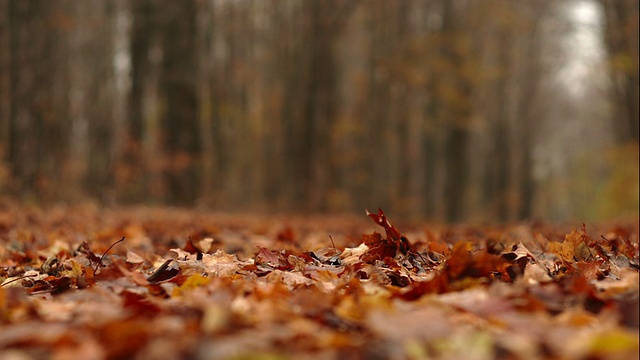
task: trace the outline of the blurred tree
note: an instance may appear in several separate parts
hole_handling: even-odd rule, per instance
[[[472,27],[463,27],[466,21],[471,21],[468,4],[461,1],[443,1],[442,24],[440,31],[444,39],[440,50],[444,60],[450,67],[447,72],[443,74],[441,79],[437,79],[440,92],[437,99],[441,107],[440,115],[446,129],[445,152],[446,186],[443,190],[447,197],[445,217],[446,221],[459,221],[464,218],[467,201],[467,191],[469,172],[469,162],[468,151],[470,133],[469,128],[472,113],[471,104],[473,89],[473,74],[467,69],[474,66],[467,63],[476,60],[471,48],[472,41],[470,32]]]
[[[8,131],[1,136],[12,179],[9,191],[19,194],[27,194],[31,197],[52,195],[51,183],[61,171],[62,161],[65,151],[65,142],[61,131],[66,125],[65,120],[67,114],[58,107],[60,101],[67,100],[54,90],[66,84],[64,62],[61,40],[68,19],[57,15],[56,6],[46,1],[17,2],[13,1],[2,3],[6,21],[2,29],[2,44],[7,47],[0,50],[4,68],[0,72],[3,81],[1,115],[2,131]]]
[[[214,33],[213,19],[215,19],[214,4],[210,1],[197,2],[196,26],[195,45],[198,78],[194,79],[197,87],[197,113],[199,142],[201,145],[199,203],[209,204],[213,202],[213,190],[219,183],[215,175],[218,154],[214,140],[213,124],[215,120],[213,115],[214,110],[213,88],[212,84],[214,55],[213,49]]]
[[[0,0],[0,191],[42,201],[96,199],[107,202],[145,202],[187,205],[200,204],[222,209],[251,209],[297,211],[358,211],[382,207],[391,212],[446,221],[471,219],[509,221],[530,217],[535,205],[539,214],[567,217],[578,203],[564,186],[607,178],[586,170],[575,182],[567,177],[577,144],[601,143],[598,131],[582,131],[599,123],[590,110],[610,109],[619,143],[638,141],[637,2],[599,0],[605,19],[606,44],[611,66],[612,102],[586,100],[594,95],[578,95],[561,79],[567,66],[566,31],[556,25],[572,23],[566,9],[581,5],[577,2],[476,0],[356,0],[234,0],[158,0],[38,1]],[[594,76],[582,80],[596,87],[602,79]],[[623,197],[616,185],[610,185],[616,199]],[[614,183],[623,184],[629,176],[621,174]]]
[[[104,200],[110,203],[116,202],[119,196],[119,191],[124,188],[124,184],[128,181],[128,169],[125,156],[129,139],[128,131],[130,110],[131,86],[131,65],[131,37],[133,17],[131,6],[128,0],[115,0],[107,3],[109,16],[111,23],[110,40],[113,45],[111,54],[112,64],[111,70],[112,84],[111,90],[112,96],[111,120],[112,134],[112,141],[109,151],[110,165],[108,178],[109,182],[104,191]]]
[[[164,158],[163,171],[168,189],[167,200],[172,203],[181,204],[191,204],[197,199],[198,183],[199,179],[196,169],[196,158],[200,151],[200,140],[197,134],[198,124],[196,115],[197,103],[197,89],[198,73],[195,39],[196,39],[196,7],[195,0],[179,1],[167,0],[156,4],[162,11],[163,18],[161,39],[162,65],[158,87],[163,109],[160,119],[159,151]]]
[[[622,144],[632,141],[638,143],[639,139],[639,106],[639,48],[638,22],[639,16],[639,0],[600,0],[604,15],[604,40],[608,54],[610,77],[614,111],[613,115],[615,134],[618,142]]]
[[[10,35],[11,27],[9,15],[10,15],[10,3],[7,1],[0,1],[0,164],[4,165],[8,150],[8,146],[11,133],[10,130],[10,117],[11,111],[10,107],[11,101],[11,57]],[[0,177],[0,192],[7,179]]]
[[[495,20],[478,29],[480,42],[484,45],[482,51],[484,75],[481,80],[483,89],[489,89],[478,96],[481,100],[475,113],[481,113],[487,123],[489,142],[482,169],[476,171],[484,174],[481,202],[495,218],[504,221],[526,218],[531,215],[532,201],[535,190],[532,172],[532,153],[538,131],[535,125],[538,104],[537,97],[542,79],[543,66],[540,28],[542,19],[554,10],[550,2],[539,1],[535,4],[524,2],[519,3],[495,1],[484,5],[482,9],[476,9],[475,13],[480,12]]]

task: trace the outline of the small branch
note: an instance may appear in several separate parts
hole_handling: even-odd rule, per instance
[[[102,261],[106,254],[117,244],[125,240],[125,239],[124,235],[121,239],[113,243],[103,254],[100,258],[98,263],[96,266],[96,267],[93,272],[94,272],[94,277],[99,267],[102,266]]]
[[[332,245],[334,249],[335,254],[336,254],[337,256],[338,252],[333,239],[331,235],[329,235],[329,237],[331,241]]]

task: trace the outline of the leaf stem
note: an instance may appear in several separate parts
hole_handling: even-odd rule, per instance
[[[117,244],[125,240],[125,239],[124,235],[121,239],[113,243],[103,254],[100,258],[98,263],[96,266],[96,267],[93,272],[94,272],[94,277],[98,269],[102,264],[102,261],[106,254]]]

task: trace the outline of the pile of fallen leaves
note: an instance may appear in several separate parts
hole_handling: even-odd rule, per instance
[[[635,359],[638,355],[638,225],[616,226],[591,236],[584,227],[567,232],[536,224],[497,228],[453,228],[411,227],[411,232],[401,233],[381,211],[367,214],[385,233],[365,231],[368,226],[349,218],[297,218],[223,215],[166,209],[100,210],[92,207],[67,209],[5,208],[0,213],[0,358],[117,359],[303,358],[394,359]]]

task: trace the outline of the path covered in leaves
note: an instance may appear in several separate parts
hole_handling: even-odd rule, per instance
[[[384,359],[638,359],[638,224],[567,228],[528,224],[500,227],[444,227],[393,224],[381,210],[361,217],[335,217],[238,216],[173,209],[132,208],[104,210],[93,207],[57,208],[47,209],[7,206],[0,210],[0,358],[109,359],[315,358]]]

